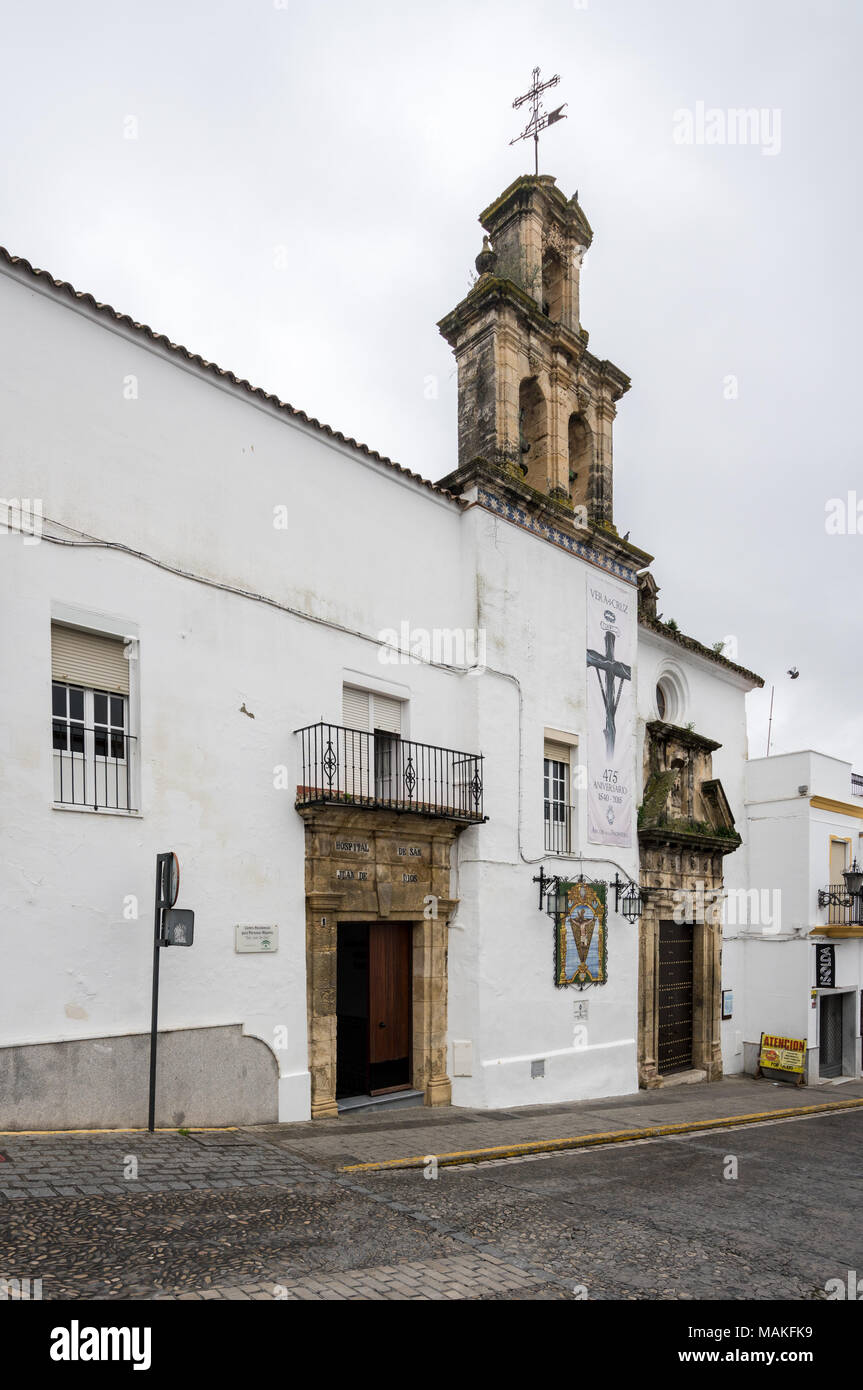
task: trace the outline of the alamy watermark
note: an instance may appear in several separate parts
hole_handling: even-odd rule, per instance
[[[10,499],[0,498],[0,536],[10,532],[23,534],[25,545],[38,545],[42,539],[43,505],[42,499]]]
[[[761,148],[761,155],[774,156],[781,152],[781,110],[777,108],[727,108],[707,107],[703,101],[696,101],[694,108],[679,108],[673,112],[673,138],[676,145],[749,145]]]
[[[398,629],[383,629],[376,635],[380,643],[379,660],[384,665],[401,665],[430,663],[466,669],[469,675],[483,674],[486,668],[487,636],[485,629],[454,628],[412,628],[409,621],[403,619]]]
[[[675,890],[673,894],[673,920],[678,924],[692,924],[720,926],[742,926],[759,929],[763,935],[777,935],[781,930],[781,889],[708,889],[703,880],[697,880],[692,889]]]
[[[0,1276],[0,1300],[27,1301],[42,1301],[42,1279],[19,1278],[4,1276]]]
[[[825,532],[829,535],[863,535],[863,497],[858,498],[857,491],[850,490],[844,498],[831,498],[825,504]]]

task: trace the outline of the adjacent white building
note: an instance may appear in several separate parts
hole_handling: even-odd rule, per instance
[[[745,1069],[754,1073],[762,1033],[806,1040],[806,1081],[810,1084],[861,1075],[861,1001],[863,1001],[863,901],[858,892],[850,892],[846,872],[853,872],[863,863],[863,779],[853,773],[849,763],[810,750],[753,759],[746,766],[746,813],[749,839],[749,901],[737,912],[737,923],[725,926],[730,941],[734,943],[737,1032],[742,1031]],[[858,888],[863,879],[851,879],[850,888]]]

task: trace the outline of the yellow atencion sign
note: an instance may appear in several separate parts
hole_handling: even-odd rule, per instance
[[[763,1070],[769,1069],[803,1073],[805,1064],[806,1040],[762,1033],[759,1060],[759,1067]]]

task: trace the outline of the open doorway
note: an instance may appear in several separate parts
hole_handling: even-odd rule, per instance
[[[336,1097],[373,1096],[411,1088],[411,1058],[412,968],[411,927],[406,923],[339,923],[337,949],[337,1062]]]

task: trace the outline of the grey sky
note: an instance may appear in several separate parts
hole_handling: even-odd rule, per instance
[[[766,690],[749,698],[751,753],[764,754],[770,682],[777,681],[773,750],[814,747],[863,765],[862,534],[826,535],[825,502],[863,489],[857,409],[861,294],[859,150],[863,8],[856,0],[614,0],[409,4],[251,0],[57,4],[5,5],[0,84],[5,176],[0,184],[0,244],[416,470],[436,479],[455,465],[455,366],[435,322],[464,295],[481,239],[476,214],[518,174],[532,170],[532,147],[507,145],[525,119],[510,102],[529,85],[532,65],[563,78],[550,106],[566,100],[568,119],[546,134],[539,164],[569,196],[577,188],[596,237],[584,263],[582,317],[596,355],[609,357],[634,379],[616,424],[615,520],[655,558],[661,612],[707,643],[734,634],[740,661],[765,675]],[[758,145],[678,145],[673,114],[700,102],[708,107],[780,110],[780,152],[764,155]],[[729,375],[738,378],[738,399],[723,396]],[[439,379],[438,399],[426,399],[428,377]]]

